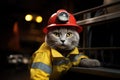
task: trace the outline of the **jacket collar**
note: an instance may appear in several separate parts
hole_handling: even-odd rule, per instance
[[[45,41],[41,46],[40,48],[42,51],[46,51],[45,50],[50,52],[51,53],[53,57],[64,57],[61,53],[54,49],[49,47]],[[69,54],[69,55],[74,54],[79,54],[79,51],[77,47],[74,47],[76,48],[72,50]]]
[[[52,48],[51,47],[51,52],[53,57],[64,57],[61,53],[56,50]],[[68,57],[72,54],[79,54],[79,51],[77,47],[74,48],[76,49],[74,49],[69,53]]]

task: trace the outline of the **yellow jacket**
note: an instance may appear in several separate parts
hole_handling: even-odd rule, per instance
[[[88,58],[87,56],[79,54],[78,48],[77,47],[72,51],[70,53],[67,57],[65,57],[60,53],[54,49],[50,48],[46,43],[43,43],[39,49],[34,53],[31,60],[32,62],[30,70],[30,79],[33,80],[53,80],[59,78],[60,75],[64,73],[68,70],[73,66],[77,66],[80,62],[80,59],[83,58]]]

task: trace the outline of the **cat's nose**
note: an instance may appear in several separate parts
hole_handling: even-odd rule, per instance
[[[61,40],[62,43],[66,42],[64,41],[66,40]]]

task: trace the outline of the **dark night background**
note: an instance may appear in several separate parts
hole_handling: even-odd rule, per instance
[[[12,64],[8,62],[10,55],[17,55],[17,57],[16,59],[20,58],[20,59],[24,58],[28,60],[29,60],[34,51],[37,49],[44,40],[44,35],[42,32],[43,27],[45,27],[50,16],[54,13],[59,9],[65,9],[71,13],[76,13],[80,11],[86,10],[92,8],[105,4],[105,1],[107,2],[107,0],[106,0],[4,0],[0,1],[0,64],[1,62],[0,70],[0,80],[29,80],[29,73],[28,66],[29,62],[25,64],[21,63],[21,59],[17,64]],[[96,38],[92,38],[91,47],[108,47],[113,46],[120,47],[120,41],[119,43],[120,37],[120,33],[118,29],[118,27],[113,29],[113,26],[117,26],[119,22],[120,21],[116,21],[114,22],[113,22],[108,25],[100,25],[96,28],[91,28],[93,32],[93,36]],[[43,21],[40,23],[36,23],[34,20],[30,22],[26,22],[24,18],[26,14],[29,14],[27,13],[35,15],[39,15],[43,17]],[[108,36],[113,30],[113,36],[115,38],[109,41],[110,38],[112,37]],[[100,35],[103,35],[104,40],[99,37],[103,37]],[[107,31],[109,25],[110,27],[109,31]],[[106,27],[104,28],[103,26],[108,26]],[[119,56],[118,54],[115,56]],[[94,15],[95,14],[91,15],[94,16]],[[17,28],[14,27],[17,26]],[[113,1],[115,0],[110,0]],[[101,26],[103,27],[98,27]],[[13,30],[15,29],[16,31]],[[118,1],[120,0],[116,0]],[[22,58],[21,56],[22,54]]]

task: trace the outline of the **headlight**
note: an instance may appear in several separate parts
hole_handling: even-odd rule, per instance
[[[68,13],[64,12],[62,12],[58,14],[58,20],[63,22],[67,22],[69,19],[69,17]]]

